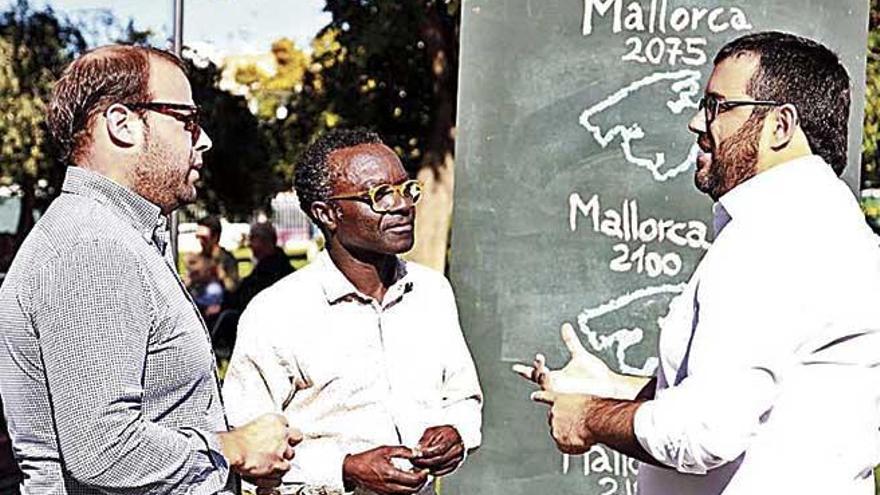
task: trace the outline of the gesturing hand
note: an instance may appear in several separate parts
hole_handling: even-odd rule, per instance
[[[551,430],[551,434],[560,451],[569,454],[582,454],[586,452],[597,442],[592,433],[587,426],[587,418],[590,413],[592,402],[596,399],[590,395],[574,394],[560,394],[548,391],[537,391],[532,394],[532,400],[550,405],[550,409],[548,413],[548,420]]]
[[[513,365],[513,371],[547,391],[572,394],[587,394],[612,398],[632,398],[647,380],[639,377],[631,377],[613,372],[603,361],[586,350],[578,338],[571,324],[566,323],[561,326],[561,336],[570,354],[570,360],[562,369],[554,370],[546,367],[544,355],[537,353],[532,366],[517,364]]]
[[[433,476],[441,476],[451,473],[463,461],[465,450],[463,442],[458,432],[454,427],[447,425],[430,427],[426,429],[417,447],[418,455],[410,460],[416,468],[428,469]]]
[[[414,472],[406,471],[396,468],[390,459],[395,458],[411,459],[415,456],[410,449],[402,446],[382,446],[357,454],[348,455],[343,462],[343,479],[347,490],[352,490],[356,485],[381,494],[411,494],[420,490],[427,480],[427,470],[421,470]]]

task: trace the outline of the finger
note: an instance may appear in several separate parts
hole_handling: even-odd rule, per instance
[[[423,460],[430,464],[432,468],[437,469],[446,465],[456,459],[463,457],[464,447],[460,444],[454,444],[438,455]]]
[[[417,457],[424,459],[428,458],[432,458],[444,455],[447,451],[455,445],[452,441],[437,441],[425,448],[421,449],[420,456]]]
[[[427,479],[428,470],[421,470],[413,472],[405,471],[392,467],[388,472],[386,477],[389,483],[398,484],[408,488],[415,488],[417,489],[423,485]]]
[[[557,396],[555,392],[544,390],[534,391],[530,396],[531,400],[541,403],[547,404],[552,406],[556,400]]]
[[[531,378],[533,382],[539,385],[543,388],[545,388],[545,382],[547,381],[549,370],[546,365],[546,357],[542,354],[537,354],[533,363],[533,369]]]
[[[406,447],[402,446],[395,446],[391,447],[386,447],[384,456],[387,458],[393,457],[397,457],[407,459],[413,459],[415,456],[412,450]]]
[[[266,477],[282,477],[290,469],[290,465],[287,460],[283,460],[278,462],[274,463],[270,471],[270,474]]]
[[[445,476],[453,472],[460,464],[462,459],[454,459],[448,463],[435,469],[433,473],[435,477]]]
[[[535,369],[533,367],[521,364],[513,364],[512,367],[512,371],[528,381],[534,382],[533,378]]]
[[[247,480],[259,488],[274,488],[280,486],[282,482],[282,477],[262,477],[260,478],[254,478]]]
[[[298,444],[303,440],[303,436],[302,432],[298,429],[290,426],[287,439],[289,445],[294,446]]]
[[[546,366],[546,359],[544,355],[540,353],[537,353],[534,360],[533,365],[536,371],[538,371],[545,368]]]
[[[571,324],[566,322],[562,325],[560,330],[562,339],[572,357],[580,357],[588,353],[577,336],[576,332]]]

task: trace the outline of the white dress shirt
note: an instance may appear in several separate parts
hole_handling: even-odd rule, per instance
[[[715,212],[723,227],[682,294],[673,301],[661,327],[657,396],[637,409],[634,427],[639,443],[669,470],[642,464],[639,474],[639,494],[687,495],[780,493],[813,494],[874,494],[872,469],[880,460],[880,420],[880,249],[849,189],[818,156],[808,156],[774,167],[739,185],[721,198]]]
[[[342,461],[347,454],[358,453],[383,445],[415,447],[427,427],[451,424],[459,433],[467,450],[480,445],[482,396],[475,368],[461,331],[455,302],[449,282],[439,273],[411,262],[400,262],[397,279],[380,302],[359,292],[324,252],[312,264],[288,276],[258,295],[248,306],[240,319],[237,341],[223,389],[229,424],[239,426],[266,412],[280,412],[305,435],[284,481],[286,492],[321,487],[342,491]],[[432,493],[430,483],[422,491]]]

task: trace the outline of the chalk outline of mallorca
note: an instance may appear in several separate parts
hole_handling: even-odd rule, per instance
[[[634,302],[641,299],[661,294],[680,294],[687,284],[681,283],[644,287],[605,302],[594,308],[586,308],[581,311],[577,318],[579,332],[586,336],[589,346],[596,352],[614,348],[616,343],[615,355],[619,369],[622,373],[643,376],[649,376],[653,374],[659,364],[657,357],[649,357],[641,368],[632,367],[626,363],[626,350],[641,342],[644,337],[644,331],[639,327],[619,329],[610,334],[602,335],[591,329],[589,323],[593,319],[617,311]]]
[[[655,181],[663,182],[680,174],[695,164],[699,148],[695,143],[691,148],[686,159],[674,167],[664,172],[660,170],[665,163],[665,153],[656,153],[653,159],[633,155],[631,143],[645,137],[644,131],[636,121],[630,125],[616,125],[604,134],[600,127],[590,122],[590,118],[627,98],[635,92],[641,89],[663,81],[673,81],[669,88],[678,94],[678,98],[666,102],[666,106],[673,114],[681,114],[686,108],[698,109],[698,103],[692,99],[700,93],[700,73],[690,68],[669,72],[657,72],[638,80],[619,90],[597,104],[583,111],[579,118],[579,123],[589,132],[601,147],[605,148],[619,136],[621,149],[627,162],[650,171]]]

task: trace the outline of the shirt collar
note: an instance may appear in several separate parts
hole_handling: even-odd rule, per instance
[[[359,291],[352,283],[338,268],[329,256],[328,252],[325,250],[320,253],[315,261],[319,266],[323,276],[320,278],[323,290],[328,303],[332,305],[345,299],[353,297],[362,301],[371,302],[375,299],[366,295]],[[389,306],[401,298],[406,293],[412,290],[413,284],[406,268],[406,262],[397,257],[397,271],[395,281],[386,293],[383,302],[383,306]]]
[[[722,220],[722,227],[731,219],[739,219],[757,215],[763,215],[777,205],[784,204],[783,195],[797,190],[799,184],[818,174],[832,173],[830,166],[826,164],[822,158],[816,155],[809,155],[785,162],[760,173],[738,185],[720,198],[715,209],[717,226],[720,212],[727,216],[727,220]]]
[[[73,194],[92,199],[114,212],[127,221],[139,232],[147,238],[152,239],[157,230],[164,230],[166,225],[166,219],[161,213],[161,209],[157,206],[131,190],[98,173],[78,167],[72,166],[67,168],[62,190],[63,193]]]

